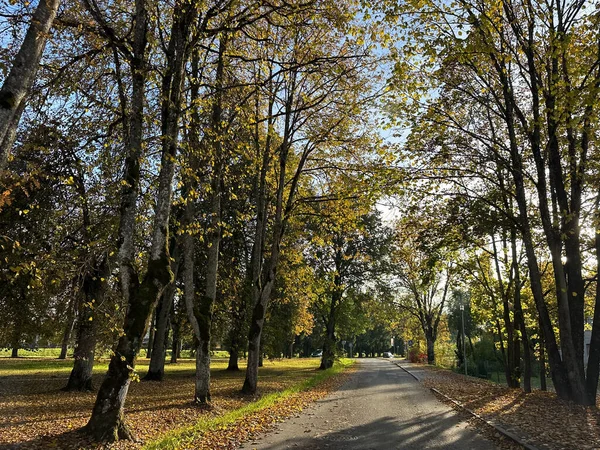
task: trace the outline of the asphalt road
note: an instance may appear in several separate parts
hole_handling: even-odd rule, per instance
[[[480,435],[451,408],[437,400],[430,391],[389,360],[377,359],[360,359],[357,372],[338,390],[304,411],[298,416],[278,425],[274,431],[256,440],[244,444],[241,448],[263,450],[296,449],[368,450],[373,449],[426,449],[485,450],[497,448],[494,444]]]

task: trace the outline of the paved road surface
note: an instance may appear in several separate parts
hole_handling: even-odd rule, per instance
[[[377,359],[365,359],[358,362],[358,369],[348,382],[337,391],[308,408],[297,417],[280,424],[275,430],[259,439],[245,444],[240,448],[264,450],[297,449],[359,450],[415,449],[486,450],[497,448],[494,444],[481,436],[458,416],[454,410],[437,400],[430,391],[389,360]]]

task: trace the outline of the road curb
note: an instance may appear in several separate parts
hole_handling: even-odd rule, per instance
[[[394,362],[395,365],[400,368],[408,374],[412,376],[416,381],[420,382],[421,380],[413,373],[408,370],[398,363]]]
[[[540,450],[539,448],[527,443],[515,434],[509,431],[499,424],[494,420],[486,419],[445,394],[434,388],[430,388],[431,391],[452,403],[464,411],[465,411],[474,417],[485,423],[496,430],[503,435],[528,450]],[[416,381],[421,382],[421,380],[413,373],[398,363],[393,363],[413,377]]]

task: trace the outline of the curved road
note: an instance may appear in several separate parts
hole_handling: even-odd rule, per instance
[[[311,449],[353,450],[386,449],[412,449],[491,450],[497,447],[480,435],[461,418],[453,409],[437,400],[430,391],[389,360],[377,359],[360,359],[357,372],[337,391],[308,408],[298,416],[278,425],[274,431],[241,447],[248,450]]]

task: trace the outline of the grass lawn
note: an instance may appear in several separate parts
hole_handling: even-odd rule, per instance
[[[59,348],[40,348],[35,350],[19,349],[18,354],[19,358],[56,358],[60,355],[61,349]],[[11,350],[4,348],[0,348],[0,357],[11,357]],[[72,357],[73,352],[73,348],[69,348],[67,354],[68,357]]]
[[[23,349],[19,349],[18,354],[19,358],[58,358],[62,349],[55,347],[53,348],[41,348],[33,350]],[[216,350],[211,352],[211,355],[215,358],[229,358],[229,352],[222,350]],[[11,349],[0,348],[0,358],[11,356]],[[182,350],[181,354],[183,358],[191,358],[190,350]],[[73,348],[69,347],[67,354],[68,358],[73,356]],[[167,360],[169,360],[172,352],[168,349],[167,354]],[[146,354],[146,350],[142,350],[142,355]],[[108,358],[108,354],[103,356]]]
[[[237,429],[235,440],[244,434],[238,427],[247,417],[282,401],[292,402],[292,410],[298,406],[298,392],[311,387],[336,372],[318,372],[319,359],[265,360],[265,366],[259,370],[259,389],[262,403],[255,403],[260,399],[241,395],[240,391],[244,377],[244,361],[240,365],[242,371],[233,373],[226,371],[227,359],[213,359],[211,371],[213,406],[210,410],[198,408],[191,403],[194,390],[194,360],[185,359],[176,364],[167,364],[165,382],[132,382],[126,405],[126,418],[140,442],[120,442],[112,448],[137,448],[160,439],[168,432],[169,437],[161,443],[154,443],[152,448],[181,448],[184,443],[197,441],[202,438],[210,439],[210,430]],[[73,432],[87,423],[95,398],[95,393],[65,393],[60,390],[66,383],[73,361],[29,357],[20,359],[0,358],[0,447],[21,443],[27,448],[95,448],[81,441],[81,437]],[[109,361],[100,361],[94,367],[94,385],[99,386]],[[141,358],[136,368],[141,378],[146,372],[149,361]],[[221,444],[199,446],[195,443],[194,448],[223,448]],[[235,442],[230,436],[226,442]]]

